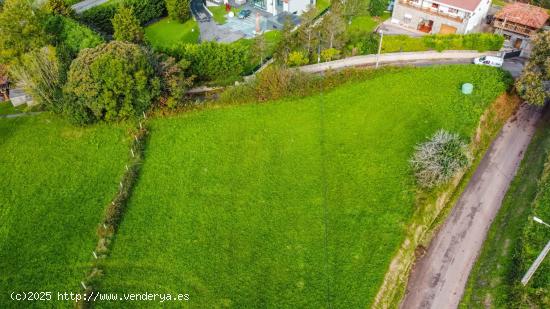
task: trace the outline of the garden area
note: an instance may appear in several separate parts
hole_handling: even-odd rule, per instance
[[[0,307],[6,308],[38,306],[42,303],[23,302],[15,303],[9,299],[12,291],[79,291],[81,278],[88,271],[96,236],[96,228],[105,207],[117,188],[128,154],[128,141],[125,134],[125,125],[109,125],[103,124],[79,129],[49,113],[11,119],[0,119],[0,176],[3,182],[0,188],[0,267]],[[74,304],[70,302],[55,305],[61,307],[70,307]]]
[[[198,43],[200,34],[199,28],[196,21],[192,19],[190,19],[182,23],[168,18],[164,18],[154,23],[149,25],[144,28],[144,33],[146,41],[153,47],[163,49],[168,49],[172,48],[176,45],[184,43]]]
[[[409,166],[409,159],[416,145],[442,127],[467,139],[471,137],[484,110],[507,87],[497,69],[471,66],[448,67],[397,70],[367,80],[347,83],[328,92],[299,99],[284,99],[274,102],[212,108],[151,120],[151,135],[141,175],[132,195],[111,256],[106,261],[106,273],[98,288],[104,292],[142,291],[155,290],[165,293],[189,292],[195,304],[202,307],[257,307],[276,303],[280,307],[367,307],[371,304],[395,252],[400,245],[415,206],[415,182]],[[470,97],[460,93],[460,85],[465,81],[474,83],[476,90]],[[109,307],[114,304],[104,303],[100,307]]]

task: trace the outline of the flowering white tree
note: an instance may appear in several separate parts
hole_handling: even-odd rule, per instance
[[[415,152],[410,161],[419,185],[426,188],[430,188],[446,182],[452,178],[458,171],[469,164],[469,159],[467,147],[458,134],[454,134],[444,130],[438,130],[429,140],[420,144],[415,147]]]

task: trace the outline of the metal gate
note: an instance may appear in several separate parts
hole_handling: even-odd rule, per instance
[[[515,57],[519,57],[521,53],[521,49],[511,51],[505,52],[504,53],[503,59],[507,59]]]

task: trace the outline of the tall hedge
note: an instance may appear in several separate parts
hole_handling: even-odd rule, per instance
[[[154,19],[162,17],[166,15],[166,8],[164,0],[123,0],[123,2],[108,2],[84,11],[80,16],[81,21],[102,32],[109,34],[113,34],[113,27],[111,21],[116,13],[118,5],[125,5],[132,8],[135,16],[142,25]]]
[[[243,73],[245,68],[248,63],[248,51],[244,46],[237,44],[224,44],[213,42],[206,42],[199,44],[185,44],[181,45],[176,48],[176,54],[181,58],[190,62],[189,72],[202,80],[220,80],[220,78],[227,78],[239,76]]]

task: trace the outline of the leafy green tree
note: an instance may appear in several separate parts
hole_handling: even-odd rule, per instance
[[[168,13],[169,17],[173,20],[184,22],[188,20],[191,16],[190,9],[190,0],[165,0],[166,6]]]
[[[316,30],[314,26],[316,18],[318,15],[318,10],[314,7],[309,7],[309,9],[301,15],[301,23],[298,29],[297,34],[300,45],[305,46],[308,56],[313,52],[315,45],[315,40],[316,36],[315,34]]]
[[[281,31],[281,38],[279,41],[275,50],[274,56],[276,60],[283,64],[287,64],[288,57],[291,51],[298,45],[299,41],[295,32],[292,31],[295,26],[292,22],[290,18],[286,18]]]
[[[50,111],[59,112],[60,110],[62,84],[62,80],[60,64],[54,47],[48,46],[30,52],[21,56],[20,60],[11,70],[15,78],[25,91],[30,94],[35,102],[42,105]]]
[[[48,0],[45,5],[45,10],[49,13],[69,17],[74,15],[74,10],[63,0]]]
[[[0,62],[12,62],[23,54],[40,47],[45,46],[48,40],[45,32],[43,23],[44,19],[40,10],[35,10],[32,6],[30,1],[24,0],[6,0],[0,15]]]
[[[348,19],[348,23],[351,23],[352,19],[356,16],[361,14],[365,12],[367,2],[363,0],[343,0],[341,6],[342,4],[342,14]]]
[[[143,42],[144,33],[142,28],[138,20],[134,15],[133,8],[122,5],[118,7],[117,12],[113,18],[112,23],[114,31],[114,36],[113,34],[115,40],[124,41],[135,43],[139,43]]]
[[[260,67],[263,63],[264,59],[267,52],[267,43],[264,35],[257,35],[253,40],[253,44],[251,50],[253,58],[258,60]]]
[[[119,41],[114,41],[92,48],[82,50],[79,55],[71,64],[66,84],[63,89],[65,101],[65,111],[74,122],[82,124],[90,123],[100,120],[112,121],[127,118],[141,113],[146,110],[159,95],[160,87],[160,81],[155,72],[150,55],[145,49],[135,44]]]
[[[369,4],[369,11],[372,17],[373,16],[381,16],[384,12],[386,8],[387,4],[387,1],[385,0],[371,0]]]
[[[529,62],[524,69],[521,76],[516,82],[516,87],[520,95],[530,104],[542,106],[546,101],[550,99],[550,32],[547,31],[537,34],[533,41],[533,48]]]
[[[343,44],[347,41],[345,33],[346,25],[344,20],[340,6],[334,6],[328,14],[325,15],[322,21],[319,26],[320,33],[321,45],[328,48],[341,48]]]
[[[184,97],[188,89],[192,86],[195,76],[187,76],[185,73],[189,66],[189,62],[185,60],[182,60],[178,62],[172,57],[166,57],[162,55],[157,57],[156,67],[157,75],[160,76],[161,86],[161,102],[168,107],[171,108],[176,106],[184,100]]]

